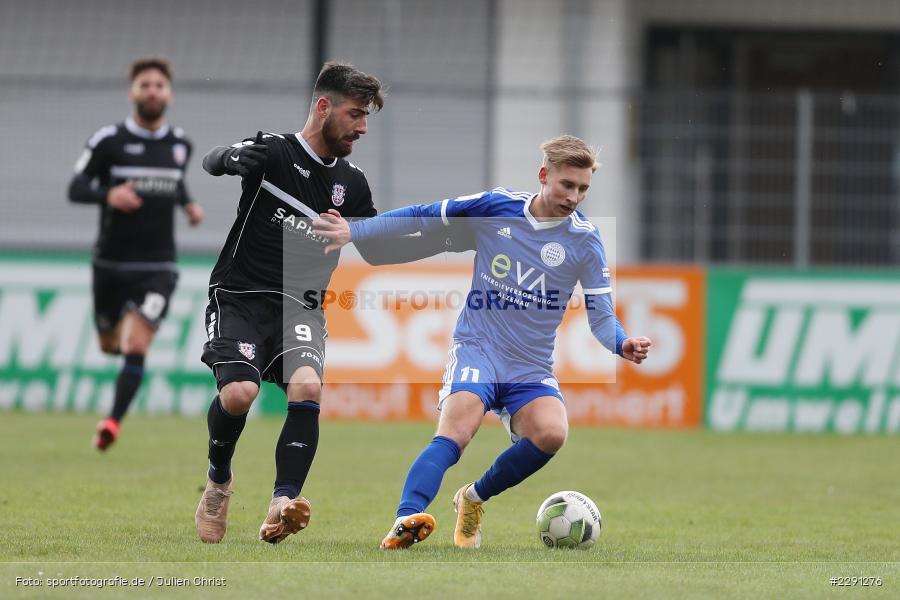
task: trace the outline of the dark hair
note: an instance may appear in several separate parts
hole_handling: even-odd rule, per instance
[[[325,62],[317,78],[314,88],[314,102],[323,97],[327,97],[335,103],[339,103],[347,97],[363,101],[368,105],[372,105],[377,113],[384,105],[384,92],[382,84],[378,79],[359,70],[348,63],[332,62]]]
[[[151,69],[158,69],[171,83],[172,79],[171,70],[171,65],[169,61],[159,56],[147,56],[139,58],[131,63],[130,68],[130,81],[134,81],[137,76],[144,71]]]

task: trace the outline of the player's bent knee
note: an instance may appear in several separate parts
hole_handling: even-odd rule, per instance
[[[459,446],[460,450],[464,450],[473,438],[473,433],[458,429],[453,429],[441,428],[439,427],[436,433],[437,436],[445,437],[455,442]]]
[[[534,445],[544,452],[553,454],[559,451],[563,446],[567,438],[567,431],[565,427],[551,427],[543,428],[537,431],[531,440]]]
[[[248,412],[259,391],[259,387],[255,382],[249,381],[233,381],[223,386],[219,392],[220,400],[224,409],[229,413],[233,415],[239,415]]]
[[[290,401],[298,402],[301,401],[310,401],[318,403],[320,399],[322,387],[321,383],[317,382],[295,382],[289,384],[287,394]]]

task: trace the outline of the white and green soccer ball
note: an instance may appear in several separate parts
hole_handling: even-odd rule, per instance
[[[537,513],[537,528],[541,541],[549,548],[569,548],[588,549],[594,544],[601,531],[601,515],[594,502],[585,495],[575,491],[562,491],[551,495],[541,505]]]

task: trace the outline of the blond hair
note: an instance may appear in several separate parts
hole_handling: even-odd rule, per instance
[[[596,171],[598,167],[596,150],[580,138],[570,135],[562,135],[546,141],[540,145],[543,155],[543,166],[552,167],[572,166],[578,168],[591,168],[592,172]]]

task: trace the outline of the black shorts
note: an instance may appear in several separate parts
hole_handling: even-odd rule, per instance
[[[204,346],[202,361],[212,369],[219,389],[232,381],[271,381],[285,390],[292,374],[300,367],[311,366],[322,381],[325,357],[324,346],[327,335],[324,315],[321,308],[311,309],[298,300],[279,291],[239,291],[215,287],[210,290],[210,300],[206,313],[206,323],[209,340]]]
[[[115,269],[93,265],[93,292],[95,323],[96,328],[101,334],[113,331],[126,311],[135,310],[153,329],[157,329],[168,312],[170,298],[175,289],[178,277],[177,273],[171,270],[159,271],[150,271]]]

